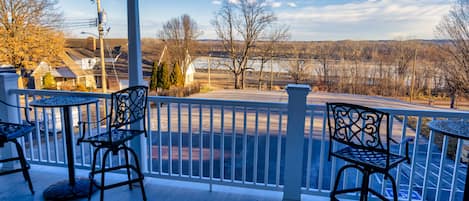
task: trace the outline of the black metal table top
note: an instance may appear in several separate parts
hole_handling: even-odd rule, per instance
[[[433,120],[428,123],[428,125],[432,130],[440,132],[443,134],[453,137],[460,138],[460,139],[469,140],[469,123],[468,121],[456,120]]]
[[[97,102],[98,100],[97,98],[83,97],[63,96],[52,96],[54,97],[44,98],[32,101],[30,103],[31,106],[42,107],[61,107],[76,106],[93,103]]]

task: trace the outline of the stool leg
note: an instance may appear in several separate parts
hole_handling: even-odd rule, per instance
[[[132,189],[132,185],[131,181],[130,183],[131,179],[130,165],[128,153],[128,148],[125,148],[123,149],[125,153],[126,166],[127,174],[129,183],[129,187],[131,191]]]
[[[138,176],[139,176],[139,180],[140,180],[139,182],[141,187],[143,199],[145,201],[147,200],[145,192],[144,187],[143,181],[144,177],[141,171],[138,158],[137,155],[132,149],[128,148],[128,149],[133,156],[136,164],[136,168]]]
[[[369,178],[370,174],[368,170],[366,170],[362,173],[364,174],[363,177],[362,186],[361,186],[362,188],[360,198],[361,201],[367,201],[368,199],[368,194],[369,182]]]
[[[104,154],[102,159],[101,174],[101,183],[100,200],[103,201],[104,201],[104,190],[105,174],[106,160],[108,155],[111,150],[109,149],[107,150],[106,150]]]
[[[398,201],[398,197],[397,188],[395,181],[395,180],[387,171],[385,174],[389,180],[391,180],[392,187],[393,191],[393,199],[394,201]]]
[[[89,186],[88,199],[89,201],[91,198],[91,194],[92,194],[94,178],[96,165],[97,153],[98,155],[99,148],[96,148],[94,151],[93,155],[93,159],[91,167],[92,168],[89,176],[90,182]],[[100,190],[102,190],[101,188]]]
[[[335,197],[338,186],[340,179],[341,176],[344,170],[352,166],[348,165],[347,165],[342,167],[341,167],[338,172],[335,180],[333,189],[330,195],[331,199],[332,200],[334,201],[339,200]]]
[[[34,192],[32,182],[30,177],[27,163],[22,148],[16,139],[15,139],[11,141],[15,144],[17,151],[18,155],[22,171],[23,174],[26,181],[28,182],[29,188],[32,194],[34,194]]]

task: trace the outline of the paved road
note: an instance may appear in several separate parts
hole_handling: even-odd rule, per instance
[[[381,107],[405,109],[439,110],[445,110],[436,107],[412,104],[394,99],[382,97],[376,97],[360,95],[343,94],[319,92],[309,92],[307,103],[310,104],[323,104],[329,101],[353,103],[364,105],[370,107]],[[286,91],[271,91],[245,90],[233,90],[227,89],[225,90],[217,90],[206,93],[201,93],[192,95],[193,98],[204,98],[213,99],[232,100],[256,101],[267,102],[288,102],[288,96]]]

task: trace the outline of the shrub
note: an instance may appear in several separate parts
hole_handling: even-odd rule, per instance
[[[90,90],[83,84],[82,83],[78,83],[76,86],[75,90],[78,91],[86,92]]]
[[[55,78],[50,72],[47,72],[43,77],[43,88],[46,89],[56,89],[57,85]]]
[[[157,62],[154,62],[154,64],[152,70],[151,78],[150,83],[150,90],[155,90],[156,92],[158,85],[158,73],[159,68]]]
[[[164,89],[169,89],[171,85],[170,79],[169,66],[166,64],[168,63],[162,63],[162,65],[158,68],[161,68],[157,71],[159,72],[157,75],[158,79],[157,84],[158,87]]]
[[[171,84],[176,86],[179,87],[183,87],[184,85],[184,78],[182,74],[181,69],[178,63],[175,63],[175,64],[171,73],[170,80],[171,80]]]

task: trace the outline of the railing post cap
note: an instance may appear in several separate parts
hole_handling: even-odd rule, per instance
[[[288,84],[286,88],[287,92],[294,91],[298,92],[303,91],[307,93],[308,93],[312,90],[311,89],[309,85],[295,84]]]

